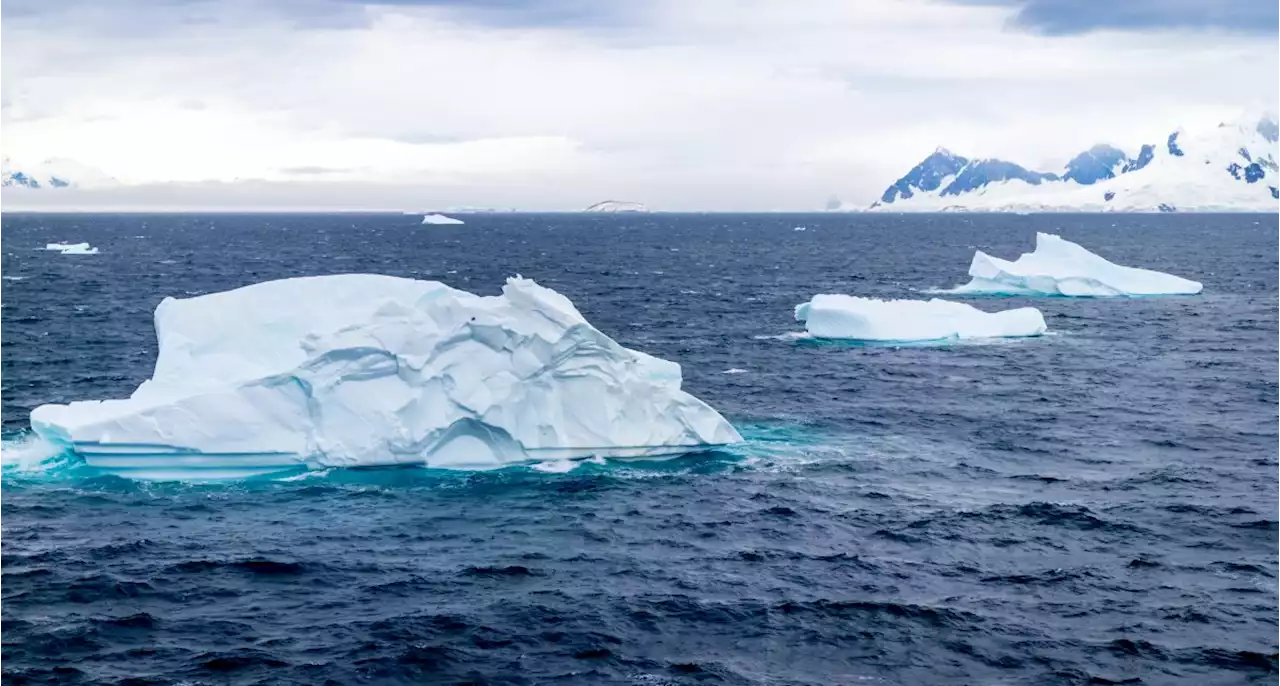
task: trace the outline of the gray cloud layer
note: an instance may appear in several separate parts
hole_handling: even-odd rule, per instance
[[[1098,30],[1129,30],[1182,29],[1201,30],[1218,29],[1275,36],[1280,22],[1280,4],[1272,0],[975,0],[979,2],[1017,7],[1015,25],[1053,35],[1075,34]]]

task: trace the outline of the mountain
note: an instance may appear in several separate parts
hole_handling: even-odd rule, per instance
[[[1280,190],[1280,154],[1276,153],[1280,127],[1273,116],[1243,119],[1192,135],[1180,130],[1168,134],[1159,144],[1143,144],[1133,155],[1107,144],[1098,144],[1072,158],[1060,172],[1038,172],[1009,161],[994,159],[968,159],[940,147],[891,185],[869,209],[876,211],[1084,211],[1165,211],[1276,211]]]
[[[37,190],[69,188],[87,188],[107,186],[117,184],[116,180],[99,170],[65,158],[54,158],[35,163],[14,163],[6,155],[0,163],[0,187],[4,188]]]

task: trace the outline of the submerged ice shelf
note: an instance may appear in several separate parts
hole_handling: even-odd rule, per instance
[[[922,300],[884,300],[836,294],[820,294],[795,308],[795,319],[804,323],[808,332],[815,337],[876,342],[915,342],[983,338],[1042,336],[1047,330],[1041,311],[1029,307],[989,313],[966,304],[938,299]]]
[[[500,296],[480,297],[436,282],[355,274],[285,279],[188,299],[165,298],[154,313],[159,351],[154,373],[127,399],[38,406],[31,414],[32,427],[43,439],[75,451],[93,466],[141,478],[232,478],[310,467],[414,465],[464,469],[488,469],[516,463],[589,457],[650,457],[676,455],[741,441],[738,433],[717,411],[682,390],[680,365],[623,347],[590,325],[567,298],[528,279],[509,278]]]
[[[1199,294],[1203,288],[1201,283],[1157,271],[1116,265],[1078,245],[1052,234],[1037,233],[1035,252],[1023,254],[1016,261],[1006,261],[977,250],[969,270],[971,282],[945,292],[958,294],[1041,295],[1084,297],[1101,297]]]

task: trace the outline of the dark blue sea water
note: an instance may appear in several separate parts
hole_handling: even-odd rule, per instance
[[[360,271],[436,279],[480,293],[495,294],[506,276],[520,273],[567,294],[596,326],[624,344],[682,363],[687,389],[723,411],[750,440],[741,448],[666,462],[590,464],[560,475],[519,468],[481,474],[405,470],[320,473],[290,480],[215,484],[139,483],[96,474],[64,458],[43,470],[6,465],[3,480],[3,674],[5,683],[982,684],[1275,684],[1277,673],[1277,216],[1222,216],[478,215],[461,227],[424,227],[405,216],[5,216],[3,223],[3,416],[8,462],[18,453],[29,410],[40,403],[125,396],[149,374],[155,351],[150,314],[162,297],[207,293],[279,277]],[[1129,300],[971,299],[985,309],[1033,304],[1044,311],[1053,336],[998,344],[895,348],[819,345],[778,336],[798,329],[791,308],[820,291],[896,297],[961,282],[975,247],[1009,258],[1032,248],[1035,230],[1056,231],[1114,260],[1203,280],[1203,296]],[[68,257],[40,249],[50,241],[90,241],[102,254]]]

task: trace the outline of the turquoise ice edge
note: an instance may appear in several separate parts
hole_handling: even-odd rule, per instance
[[[168,468],[102,468],[91,466],[77,453],[41,442],[30,430],[3,436],[3,485],[7,487],[55,481],[86,481],[105,480],[135,483],[187,483],[191,484],[272,483],[304,479],[364,483],[389,483],[434,481],[445,482],[478,478],[500,478],[522,474],[548,478],[565,474],[582,475],[621,471],[653,473],[712,473],[749,465],[821,444],[812,426],[800,423],[752,423],[735,424],[744,439],[743,443],[714,447],[670,457],[603,459],[593,458],[521,463],[490,470],[460,470],[413,465],[313,468],[303,464],[261,473],[219,476],[223,468],[194,466]],[[129,478],[143,469],[168,476],[161,478]]]

